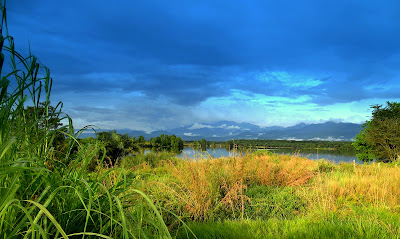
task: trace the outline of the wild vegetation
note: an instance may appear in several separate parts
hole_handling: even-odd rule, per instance
[[[0,238],[327,238],[400,238],[400,171],[397,160],[386,164],[376,162],[369,164],[333,164],[324,160],[314,161],[294,155],[277,155],[262,150],[236,157],[202,160],[179,159],[167,152],[145,154],[134,154],[130,151],[136,147],[134,141],[114,132],[101,133],[97,139],[77,139],[81,132],[74,129],[71,118],[62,113],[62,103],[51,107],[50,101],[52,81],[49,70],[40,64],[35,56],[24,57],[15,51],[13,40],[6,29],[3,6],[3,29],[6,37],[1,37],[0,124]],[[4,73],[3,66],[4,54],[9,58],[10,70]]]
[[[145,162],[139,165],[133,163],[129,166],[125,162],[123,167],[131,169],[136,174],[135,186],[146,192],[159,207],[176,215],[187,224],[193,233],[187,233],[187,229],[179,228],[180,220],[164,213],[164,220],[173,235],[179,238],[248,238],[322,238],[326,237],[333,238],[398,238],[400,234],[399,211],[400,199],[400,171],[397,163],[387,164],[374,163],[366,165],[342,163],[334,164],[323,160],[314,161],[296,156],[271,154],[264,151],[258,151],[244,156],[209,160],[184,160],[176,158],[163,158],[151,166]]]
[[[247,139],[241,139],[237,140],[228,141],[225,143],[226,147],[231,148],[235,145],[240,148],[240,147],[251,148],[259,148],[259,147],[271,149],[286,149],[284,148],[291,149],[298,149],[296,150],[305,149],[310,149],[315,150],[313,149],[329,150],[341,152],[354,152],[355,148],[350,141],[318,141],[308,140],[304,141],[288,140],[261,140],[255,139],[251,140]]]
[[[395,161],[400,159],[400,103],[394,102],[387,102],[387,106],[378,105],[370,106],[373,110],[372,114],[372,118],[363,125],[363,129],[357,136],[354,145],[359,152],[357,155],[358,159],[365,162],[369,162],[376,159],[377,161],[390,162]]]
[[[70,117],[61,114],[62,102],[53,108],[50,104],[52,82],[49,69],[43,66],[34,55],[23,56],[16,51],[13,39],[8,33],[6,22],[5,6],[1,3],[2,17],[0,44],[0,70],[1,74],[0,85],[0,232],[1,238],[69,238],[73,237],[126,238],[152,236],[171,237],[163,221],[160,213],[144,193],[131,187],[125,171],[121,168],[105,169],[100,162],[96,171],[90,174],[88,166],[94,159],[101,162],[103,158],[99,152],[104,151],[98,142],[82,144],[76,140],[81,131],[75,132]],[[67,125],[60,125],[61,120],[67,121]]]

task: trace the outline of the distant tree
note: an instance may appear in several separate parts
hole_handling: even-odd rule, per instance
[[[214,149],[215,149],[216,146],[214,141],[212,141],[210,145],[211,148]]]
[[[151,138],[150,141],[150,143],[152,147],[156,147],[157,146],[156,141],[156,139],[155,138]]]
[[[124,137],[116,132],[117,131],[110,131],[108,132],[99,132],[97,135],[97,139],[102,142],[106,150],[106,156],[107,156],[109,160],[104,161],[107,163],[111,162],[113,164],[122,157],[129,153],[131,151],[130,150],[124,147]]]
[[[179,151],[183,150],[184,146],[184,144],[181,138],[180,137],[176,137],[174,147],[178,149]]]
[[[225,143],[225,148],[229,150],[232,150],[234,145],[233,141],[231,140],[226,142]]]
[[[40,102],[37,107],[29,106],[23,110],[24,120],[25,127],[22,128],[26,131],[25,133],[30,135],[29,140],[31,145],[39,142],[44,139],[43,135],[49,135],[50,132],[53,137],[48,143],[53,147],[55,153],[55,157],[61,162],[61,158],[64,158],[66,150],[68,143],[72,139],[66,139],[65,134],[67,131],[67,127],[62,127],[63,125],[61,122],[62,118],[60,117],[61,109],[60,105],[54,106],[50,105],[50,102]]]
[[[60,117],[60,111],[61,110],[56,107],[49,105],[50,104],[45,102],[39,103],[39,106],[37,107],[28,106],[24,111],[25,118],[25,122],[28,124],[36,124],[36,126],[40,129],[46,129],[44,128],[52,129],[56,129],[62,126],[61,120]]]
[[[144,145],[146,141],[145,140],[144,136],[140,135],[142,136],[139,136],[138,141],[138,142],[142,147]]]
[[[155,142],[158,148],[159,147],[160,147],[162,142],[161,137],[162,136],[158,136],[157,138],[156,136]]]
[[[359,152],[357,155],[358,159],[365,162],[369,162],[375,159],[379,161],[388,162],[396,160],[400,160],[400,103],[394,102],[387,102],[387,106],[378,105],[370,106],[373,110],[371,120],[367,121],[363,126],[363,128],[357,136],[353,145]]]
[[[203,150],[206,150],[207,146],[207,141],[205,139],[201,139],[200,143],[201,149],[201,150],[205,151]]]
[[[163,136],[165,137],[164,143],[165,145],[165,147],[171,147],[171,137],[168,135]]]

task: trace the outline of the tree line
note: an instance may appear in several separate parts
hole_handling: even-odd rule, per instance
[[[179,152],[184,148],[184,144],[181,138],[174,135],[161,134],[161,135],[155,138],[152,138],[148,141],[145,140],[144,136],[139,136],[136,140],[136,137],[131,137],[127,134],[121,134],[114,131],[104,131],[96,133],[96,138],[91,137],[79,139],[80,143],[86,144],[98,142],[105,150],[105,156],[109,162],[114,163],[118,160],[125,156],[134,154],[146,148],[152,148],[160,150],[170,150],[175,152]]]
[[[259,147],[268,148],[275,149],[273,148],[302,149],[323,149],[339,151],[355,151],[354,147],[350,141],[313,141],[309,140],[305,141],[285,140],[271,140],[249,139],[240,139],[236,140],[232,140],[225,143],[225,147],[231,149],[235,147],[240,148],[249,148],[253,147],[255,148]]]
[[[152,146],[150,147],[159,148],[165,148],[172,149],[176,151],[180,151],[183,149],[184,145],[183,141],[181,138],[174,135],[161,134],[161,135],[155,138],[151,138],[148,143]],[[141,136],[138,138],[142,137],[144,141],[144,137],[142,136]]]

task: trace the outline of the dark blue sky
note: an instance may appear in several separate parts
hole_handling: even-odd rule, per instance
[[[369,106],[373,104],[383,104],[387,101],[400,101],[400,1],[348,1],[214,1],[150,1],[99,1],[15,0],[7,2],[9,30],[16,40],[17,48],[25,52],[29,48],[51,71],[54,81],[53,101],[64,101],[64,111],[72,117],[77,128],[92,123],[102,128],[125,128],[150,130],[171,128],[196,123],[207,123],[219,120],[230,120],[253,123],[263,126],[279,125],[287,126],[302,122],[311,123],[331,120],[360,123],[365,121],[371,113]]]

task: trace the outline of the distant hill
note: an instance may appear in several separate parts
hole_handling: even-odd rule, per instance
[[[362,124],[346,123],[339,123],[330,121],[318,124],[307,124],[303,123],[290,127],[273,126],[271,127],[262,127],[248,123],[239,123],[231,121],[219,121],[219,122],[204,124],[206,123],[197,123],[183,127],[168,130],[158,131],[154,131],[150,133],[146,133],[145,131],[125,129],[116,130],[119,133],[124,134],[126,133],[132,137],[138,137],[142,135],[148,140],[152,137],[156,137],[162,134],[166,134],[179,136],[184,140],[199,140],[203,138],[210,141],[225,141],[233,139],[275,139],[298,140],[314,140],[337,141],[351,141],[358,134],[362,127]],[[87,137],[95,135],[93,131],[87,131],[80,137]],[[104,130],[95,130],[98,131],[106,131]]]

